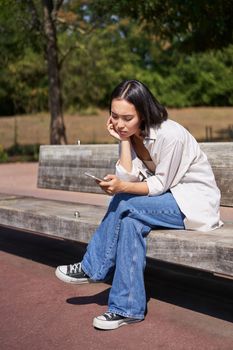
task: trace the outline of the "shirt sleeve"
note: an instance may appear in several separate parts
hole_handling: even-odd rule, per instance
[[[179,168],[181,161],[183,153],[183,143],[178,139],[172,139],[172,140],[164,138],[158,147],[157,160],[155,175],[152,176],[146,179],[149,190],[149,196],[159,195],[165,192],[170,188]]]
[[[116,164],[116,176],[122,180],[123,181],[136,182],[140,181],[140,180],[139,176],[140,172],[139,168],[136,166],[134,161],[132,161],[132,168],[131,172],[129,172],[120,164],[119,159],[118,162]]]

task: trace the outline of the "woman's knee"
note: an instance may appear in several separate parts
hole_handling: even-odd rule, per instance
[[[120,193],[115,195],[114,196],[111,201],[109,208],[110,211],[119,212],[117,213],[121,215],[121,214],[129,211],[129,209],[131,206],[129,203],[130,197],[134,196],[126,193]]]
[[[111,201],[111,204],[115,204],[113,205],[117,206],[121,204],[122,205],[127,202],[132,195],[131,195],[127,193],[117,193],[119,194],[115,194]]]

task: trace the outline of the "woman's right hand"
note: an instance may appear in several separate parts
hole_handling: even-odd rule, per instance
[[[107,129],[110,135],[119,141],[129,141],[129,138],[122,138],[118,133],[115,128],[113,123],[112,120],[111,116],[110,116],[107,122]]]
[[[128,171],[131,171],[132,165],[131,145],[131,143],[130,138],[123,138],[119,135],[114,126],[111,116],[110,116],[107,122],[107,128],[111,136],[112,136],[119,141],[121,141],[120,153],[120,157],[119,161],[122,166]],[[103,188],[104,191],[106,191],[106,188]],[[111,192],[106,192],[109,193]]]
[[[111,115],[108,119],[107,124],[107,129],[110,135],[116,139],[118,140],[122,140],[121,139],[119,135],[115,129],[113,124],[112,121]]]

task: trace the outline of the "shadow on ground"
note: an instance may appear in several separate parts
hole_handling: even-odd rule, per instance
[[[73,297],[66,300],[67,303],[74,305],[85,305],[90,304],[107,305],[108,297],[110,289],[111,288],[108,288],[103,291],[94,295],[89,296]]]
[[[228,321],[233,323],[233,281],[214,276],[208,273],[148,259],[145,275],[145,279],[148,301],[152,298],[156,299],[214,317]],[[86,249],[86,245],[78,243],[27,232],[14,230],[0,226],[0,245],[2,251],[54,267],[58,265],[72,263],[80,261]],[[84,297],[74,297],[67,299],[67,303],[75,305],[84,305],[94,303],[106,306],[110,287],[105,290],[95,295]]]

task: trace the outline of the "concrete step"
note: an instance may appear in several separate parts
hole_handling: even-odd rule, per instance
[[[99,224],[105,213],[107,207],[88,204],[67,202],[29,197],[9,195],[0,195],[0,224],[12,228],[26,230],[37,233],[42,233],[48,235],[84,243],[88,243],[93,233]],[[147,242],[147,257],[158,260],[206,271],[226,277],[233,278],[233,242],[232,238],[233,230],[233,222],[229,221],[220,229],[206,233],[194,231],[180,230],[154,230],[149,234]]]

